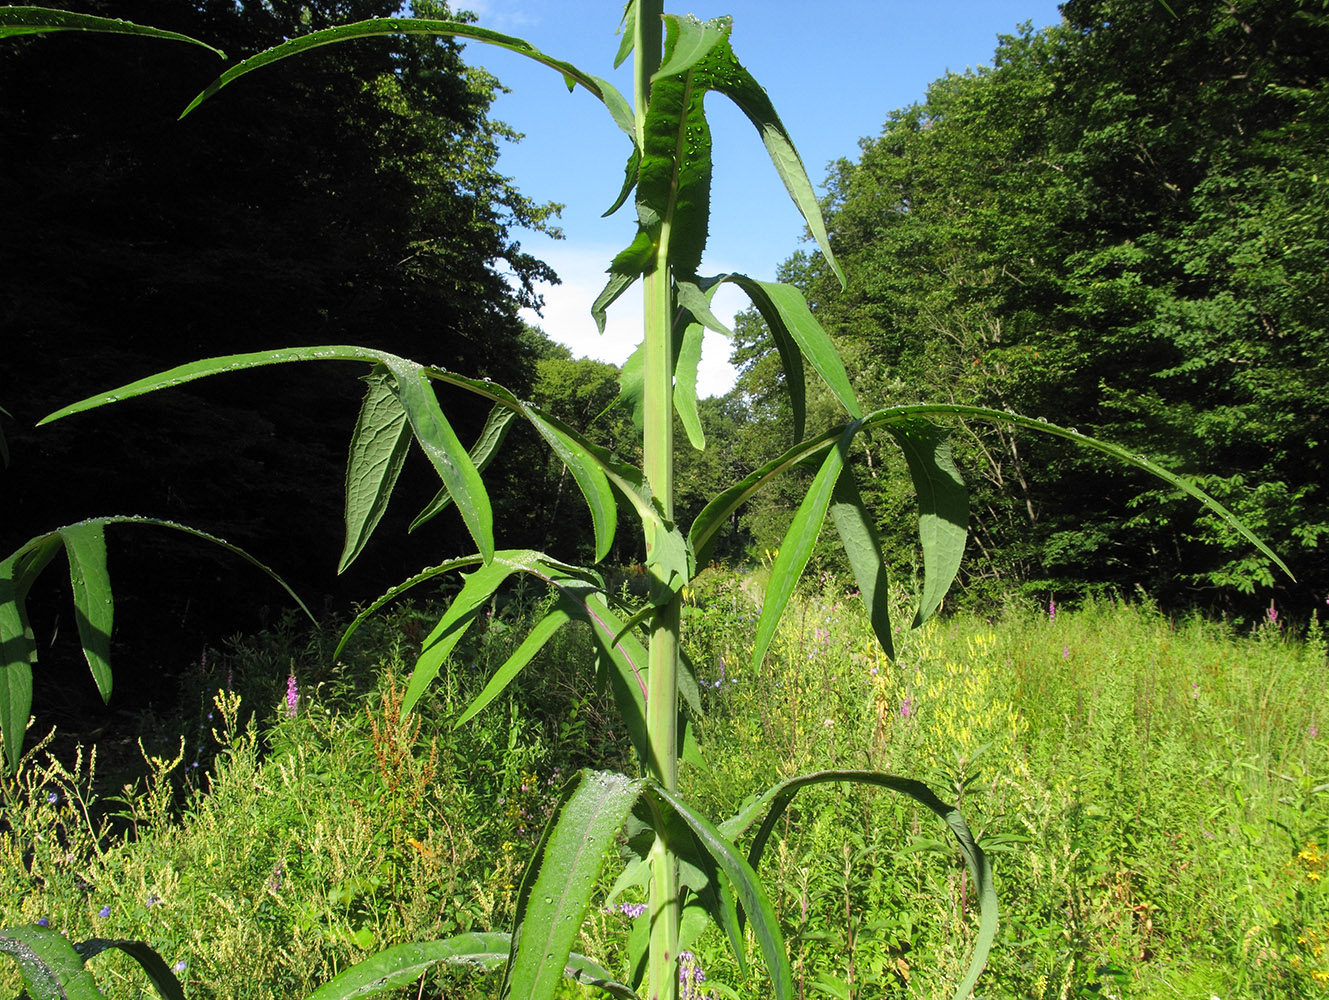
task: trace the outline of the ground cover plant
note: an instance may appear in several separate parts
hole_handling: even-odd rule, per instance
[[[763,672],[744,669],[758,614],[743,576],[702,575],[683,606],[707,712],[703,741],[713,751],[710,771],[683,771],[685,794],[714,810],[745,794],[752,773],[773,779],[811,768],[870,767],[926,775],[938,789],[963,786],[963,804],[981,844],[1000,859],[997,882],[1005,916],[981,991],[986,997],[1323,997],[1329,901],[1323,878],[1329,831],[1329,751],[1321,694],[1329,677],[1324,638],[1274,621],[1240,633],[1200,618],[1172,621],[1147,606],[1102,601],[1079,608],[1013,607],[997,618],[955,614],[902,638],[895,663],[883,658],[855,598],[831,580],[795,597]],[[77,940],[98,935],[144,940],[175,966],[188,996],[277,998],[304,994],[383,945],[505,927],[515,905],[521,862],[565,775],[582,766],[620,766],[633,751],[625,739],[550,739],[604,731],[608,700],[585,694],[580,678],[593,643],[585,626],[563,632],[540,654],[538,673],[464,728],[451,725],[541,612],[531,604],[500,613],[502,628],[485,628],[406,726],[396,709],[427,609],[402,607],[369,625],[336,667],[324,656],[326,639],[291,628],[211,652],[186,683],[192,713],[143,737],[147,756],[161,759],[132,793],[89,781],[87,753],[81,771],[34,748],[7,794],[0,925],[45,922]],[[799,995],[938,996],[965,961],[964,869],[919,808],[876,791],[811,794],[773,834],[765,872],[789,946]],[[644,893],[593,906],[575,949],[622,976],[630,960],[621,938]],[[721,934],[709,931],[690,948],[706,979],[692,995],[763,997],[767,987],[736,968]],[[455,971],[425,979],[423,995],[492,996],[494,974]],[[141,996],[142,975],[104,955],[93,962],[107,996]],[[136,836],[96,838],[97,799],[134,821]],[[283,676],[294,664],[298,695],[292,715]],[[0,988],[17,987],[11,966]]]
[[[777,998],[795,996],[795,975],[770,893],[755,873],[778,826],[788,826],[797,793],[845,783],[900,792],[944,820],[963,862],[955,927],[972,933],[967,956],[937,968],[962,998],[972,991],[996,932],[996,899],[988,859],[958,810],[922,782],[845,760],[803,774],[776,773],[767,791],[715,805],[730,817],[722,822],[680,787],[680,764],[706,771],[695,733],[705,727],[700,671],[682,652],[685,591],[696,582],[719,528],[746,499],[793,466],[810,465],[818,471],[770,568],[744,666],[761,674],[824,520],[835,523],[883,664],[895,660],[897,640],[878,540],[847,458],[861,436],[880,430],[901,446],[917,494],[925,574],[912,623],[918,629],[936,612],[958,568],[967,532],[967,496],[937,417],[952,416],[1003,423],[1075,441],[1150,473],[1202,501],[1277,562],[1277,557],[1201,490],[1130,452],[1039,420],[962,405],[907,405],[864,413],[830,340],[795,287],[738,275],[699,276],[708,220],[710,138],[702,101],[711,91],[734,101],[752,122],[831,268],[836,269],[812,185],[768,97],[729,50],[730,22],[663,15],[656,0],[638,0],[627,7],[618,61],[634,58],[635,96],[630,103],[606,83],[515,38],[454,21],[387,18],[307,34],[231,67],[185,113],[253,70],[327,44],[399,32],[439,35],[498,45],[537,60],[602,101],[630,143],[626,179],[615,209],[635,193],[637,235],[609,267],[610,279],[593,311],[603,326],[603,310],[640,279],[644,291],[642,345],[624,370],[621,403],[641,416],[644,465],[636,469],[500,386],[370,349],[335,345],[234,355],[185,365],[66,407],[48,421],[209,375],[286,362],[346,360],[370,369],[347,469],[345,568],[360,554],[382,515],[412,441],[419,443],[443,483],[438,498],[417,521],[453,507],[478,552],[425,569],[356,618],[342,643],[380,606],[412,586],[465,570],[464,585],[430,632],[401,692],[389,688],[387,713],[372,728],[379,747],[414,738],[407,714],[421,703],[506,581],[525,575],[548,586],[551,602],[455,721],[462,726],[495,701],[547,643],[573,621],[589,626],[600,684],[609,690],[638,764],[634,774],[585,767],[566,777],[540,836],[524,853],[508,931],[468,931],[428,942],[397,944],[338,974],[313,994],[320,999],[365,994],[412,982],[439,962],[503,967],[502,995],[552,996],[566,976],[622,996],[642,986],[652,998],[678,995],[689,949],[708,920],[726,939],[738,975],[746,975],[749,940],[760,955]],[[723,327],[709,311],[709,294],[724,281],[743,288],[776,337],[791,399],[793,446],[711,500],[685,531],[674,520],[674,414],[694,447],[705,447],[696,415],[695,379],[702,329]],[[517,416],[529,423],[567,466],[591,511],[597,561],[610,552],[621,503],[640,523],[646,553],[644,601],[618,602],[593,568],[571,566],[546,553],[498,548],[490,499],[481,476]],[[94,675],[109,677],[110,598],[100,520],[35,537],[3,563],[7,685],[1,719],[11,763],[26,719],[35,646],[23,616],[23,595],[62,544],[69,557],[81,637]],[[127,939],[90,939],[77,950],[49,928],[30,925],[3,938],[25,971],[29,988],[59,991],[75,981],[92,990],[83,962],[111,944],[131,954],[169,996],[180,992],[164,961]],[[575,948],[608,852],[626,826],[627,863],[610,897],[639,888],[647,894],[627,936],[630,959],[622,980]],[[435,382],[480,397],[494,408],[478,442],[464,446],[433,392]],[[805,438],[805,364],[821,377],[849,421]],[[946,776],[960,800],[973,784],[966,730],[954,722],[947,734],[961,752]],[[370,920],[358,912],[349,933],[357,944],[375,941]],[[857,981],[852,959],[841,982],[822,976],[822,987],[850,991]],[[335,894],[349,908],[364,886],[359,881]],[[225,720],[235,711],[224,693],[215,706]],[[734,842],[755,829],[746,857]]]

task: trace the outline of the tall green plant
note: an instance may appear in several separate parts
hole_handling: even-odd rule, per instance
[[[819,469],[774,563],[751,660],[757,671],[828,513],[845,547],[876,634],[887,654],[893,652],[881,548],[846,459],[862,434],[882,429],[902,447],[919,499],[925,578],[914,625],[937,611],[961,561],[968,517],[966,489],[951,459],[946,433],[931,418],[949,415],[1019,424],[1095,447],[1163,478],[1229,518],[1219,505],[1196,488],[1132,454],[1049,424],[970,406],[906,406],[862,413],[836,350],[795,287],[733,274],[705,277],[698,274],[707,233],[711,153],[704,99],[712,91],[732,100],[756,127],[781,178],[831,267],[838,273],[811,181],[765,91],[738,62],[729,45],[730,21],[661,15],[661,0],[628,2],[617,64],[634,57],[634,98],[517,38],[454,21],[389,18],[304,35],[231,67],[185,111],[255,69],[322,45],[390,33],[423,33],[498,45],[543,63],[602,102],[629,141],[626,180],[613,208],[634,197],[638,228],[630,245],[609,264],[609,281],[592,310],[602,327],[606,307],[641,279],[643,340],[624,371],[621,398],[642,414],[644,463],[632,466],[501,387],[371,349],[337,346],[249,353],[188,364],[66,407],[47,421],[208,375],[285,362],[339,360],[367,366],[367,389],[351,443],[347,475],[345,568],[362,550],[382,514],[413,439],[438,471],[443,490],[421,519],[454,504],[476,546],[476,554],[424,570],[369,608],[439,574],[469,569],[460,592],[424,643],[406,691],[404,711],[414,708],[486,602],[510,576],[526,573],[552,588],[558,603],[502,666],[461,718],[465,722],[516,678],[546,641],[568,621],[586,622],[642,767],[638,777],[583,770],[568,783],[527,866],[507,947],[502,996],[550,997],[564,975],[628,996],[646,982],[649,997],[675,998],[679,956],[699,925],[686,914],[703,913],[728,937],[740,968],[746,968],[745,925],[749,925],[779,999],[792,998],[793,985],[779,922],[756,870],[775,825],[800,789],[825,782],[861,782],[909,795],[948,824],[978,890],[980,917],[969,971],[957,987],[956,998],[968,996],[983,966],[996,929],[996,902],[989,863],[959,814],[919,781],[873,772],[831,771],[795,777],[749,799],[735,815],[716,823],[679,795],[678,761],[700,759],[689,726],[700,710],[696,680],[680,654],[681,594],[733,510],[789,468],[809,463]],[[702,330],[721,327],[709,308],[710,296],[722,281],[741,287],[773,331],[791,394],[795,445],[715,497],[685,531],[673,518],[673,416],[677,413],[693,447],[704,448],[694,393]],[[622,506],[638,521],[646,545],[649,594],[638,607],[614,601],[594,568],[571,566],[541,552],[498,548],[482,472],[517,417],[528,422],[568,468],[590,508],[597,561],[608,555]],[[618,884],[649,884],[650,903],[630,937],[631,973],[621,984],[571,952],[605,856],[626,825],[630,860]],[[399,985],[429,963],[482,955],[494,961],[494,939],[463,936],[440,944],[391,948],[319,989],[319,1000],[360,995]],[[492,405],[489,422],[469,449],[455,434],[432,389],[436,381],[470,392]],[[848,415],[848,422],[805,438],[805,365],[822,379]],[[755,824],[757,832],[745,855],[735,841]]]

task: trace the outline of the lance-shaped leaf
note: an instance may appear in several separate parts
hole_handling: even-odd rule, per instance
[[[776,170],[822,252],[843,286],[845,282],[843,272],[833,255],[815,191],[791,139],[766,92],[736,59],[729,44],[728,19],[702,23],[693,19],[669,15],[665,17],[667,33],[676,38],[654,80],[659,80],[670,74],[695,72],[698,64],[705,66],[709,73],[707,84],[733,101],[757,129]],[[717,39],[717,27],[722,34]]]
[[[112,684],[109,645],[113,616],[112,591],[106,565],[104,527],[109,524],[144,524],[165,527],[204,539],[233,552],[263,571],[281,586],[312,621],[313,617],[300,599],[276,573],[243,550],[215,536],[190,527],[158,519],[121,516],[90,519],[32,538],[0,563],[0,736],[3,740],[6,762],[12,772],[17,768],[32,699],[32,667],[37,659],[37,649],[27,617],[26,598],[31,585],[63,546],[69,563],[78,631],[91,672],[104,697],[109,697]]]
[[[516,412],[500,404],[492,408],[476,441],[469,451],[470,456],[478,471],[484,472],[505,439]],[[452,503],[451,498],[444,487],[409,526],[408,532],[412,532],[427,522]]]
[[[918,627],[938,609],[959,569],[967,537],[969,507],[967,490],[953,461],[947,431],[922,420],[912,420],[885,425],[904,452],[915,488],[919,509],[919,532],[924,561],[924,584],[919,606],[911,627]]]
[[[756,632],[751,662],[755,670],[760,668],[789,600],[813,550],[850,445],[859,428],[859,422],[847,426],[837,439],[835,447],[829,450],[803,501],[800,505],[782,542],[770,575]]]
[[[403,696],[401,710],[403,716],[412,709],[436,677],[444,662],[469,628],[475,616],[506,578],[521,568],[521,560],[536,555],[526,551],[510,553],[496,553],[493,558],[465,577],[462,589],[453,599],[443,616],[423,642],[422,652],[413,669]]]
[[[844,427],[836,427],[814,438],[799,443],[775,459],[762,466],[712,499],[698,515],[689,531],[689,539],[696,563],[701,566],[708,561],[718,531],[744,502],[781,474],[801,463],[817,459],[836,443],[844,431]]]
[[[573,944],[579,934],[593,889],[608,850],[641,791],[642,783],[617,774],[582,770],[565,787],[528,866],[519,888],[509,962],[500,996],[536,1000],[551,998],[564,974]]]
[[[333,653],[334,660],[340,657],[351,638],[363,623],[385,605],[403,595],[416,586],[435,579],[440,576],[461,569],[481,565],[483,561],[480,556],[474,555],[451,560],[422,570],[406,580],[390,589],[361,610],[346,629]]]
[[[365,362],[385,367],[395,378],[394,389],[414,434],[454,500],[481,554],[487,557],[493,553],[492,509],[479,474],[442,412],[427,379],[434,377],[434,371],[387,352],[344,345],[332,345],[256,352],[211,358],[185,364],[71,404],[45,417],[39,425],[111,403],[213,375],[282,363],[333,360]]]
[[[735,283],[747,294],[772,333],[784,367],[795,418],[795,438],[802,438],[805,411],[802,358],[806,358],[851,417],[860,418],[862,414],[842,361],[830,337],[813,315],[801,290],[791,284],[757,281],[742,274],[729,274],[716,280]]]
[[[812,785],[830,782],[850,782],[886,788],[909,796],[941,818],[949,827],[969,869],[979,896],[980,921],[968,972],[955,993],[955,1000],[966,1000],[984,967],[997,929],[998,905],[990,865],[959,811],[939,798],[923,782],[878,772],[862,771],[823,771],[790,779],[774,786],[761,795],[747,801],[738,813],[718,827],[725,837],[736,838],[760,817],[762,822],[750,849],[748,859],[753,869],[758,866],[766,843],[788,805],[799,790]]]
[[[0,930],[0,952],[9,955],[18,964],[26,993],[34,1000],[101,1000],[102,995],[73,945],[59,932],[45,927],[29,925]]]
[[[617,524],[617,506],[604,469],[584,447],[561,427],[533,409],[527,409],[528,418],[572,474],[591,512],[596,544],[596,562],[605,559],[611,547]]]
[[[702,814],[683,801],[680,797],[652,781],[646,784],[643,795],[665,805],[687,824],[698,844],[710,857],[727,879],[752,928],[771,978],[777,1000],[791,1000],[794,994],[791,972],[778,919],[768,896],[753,868],[724,833]]]
[[[185,116],[206,100],[240,77],[281,60],[323,46],[361,38],[399,34],[462,38],[502,47],[532,59],[561,73],[570,92],[579,84],[608,105],[603,88],[608,85],[581,71],[571,64],[551,57],[524,40],[470,24],[444,20],[403,18],[375,18],[368,20],[334,27],[299,36],[255,55],[229,68],[194,99],[181,115]],[[617,95],[617,105],[626,105],[625,99]]]
[[[1122,447],[1043,420],[1026,417],[988,408],[950,404],[914,404],[875,412],[865,419],[865,426],[882,425],[914,417],[953,416],[1009,425],[1065,439],[1087,448],[1101,452],[1127,465],[1149,473],[1191,496],[1249,541],[1294,581],[1294,576],[1280,557],[1224,505],[1189,480],[1175,474],[1140,455]]]
[[[572,619],[568,610],[556,607],[539,621],[519,646],[497,670],[455,723],[457,727],[463,725],[482,710],[510,684],[535,655],[562,626]]]
[[[847,463],[841,471],[835,486],[830,511],[856,580],[872,628],[887,658],[895,659],[888,606],[888,580],[876,529],[862,501],[851,467]]]
[[[110,643],[113,624],[113,598],[108,572],[103,521],[92,520],[56,529],[64,545],[69,568],[76,622],[84,655],[103,701],[108,703],[112,690],[112,677],[110,661]]]
[[[178,979],[161,956],[145,942],[132,940],[93,938],[76,944],[75,948],[85,961],[109,949],[115,949],[127,955],[135,961],[147,976],[159,994],[166,1000],[186,1000]]]
[[[224,51],[187,35],[121,20],[42,7],[22,6],[0,7],[0,38],[28,34],[67,31],[126,34],[190,43],[205,48],[225,60]]]
[[[346,537],[337,572],[342,573],[360,553],[383,515],[404,463],[411,439],[411,431],[407,416],[393,387],[393,378],[379,365],[365,380],[368,386],[351,440],[346,474],[345,501]]]

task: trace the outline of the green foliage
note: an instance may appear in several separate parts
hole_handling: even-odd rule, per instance
[[[685,942],[697,934],[688,910],[723,931],[739,973],[746,973],[747,924],[778,1000],[794,1000],[795,985],[780,919],[755,866],[799,789],[834,782],[884,787],[909,796],[944,820],[963,860],[958,898],[961,916],[978,919],[965,957],[946,970],[961,1000],[973,990],[995,940],[997,896],[985,850],[958,807],[977,778],[972,727],[951,720],[936,732],[938,746],[957,753],[936,768],[958,801],[948,805],[923,783],[876,771],[834,766],[780,782],[719,824],[680,787],[680,763],[705,769],[693,733],[703,708],[698,676],[681,653],[684,593],[738,506],[795,465],[818,466],[770,568],[755,633],[743,661],[755,677],[765,670],[827,514],[832,510],[871,621],[871,655],[897,650],[888,603],[885,564],[849,458],[860,435],[880,427],[897,440],[917,496],[924,576],[915,630],[937,611],[958,570],[967,532],[969,500],[936,417],[954,416],[1046,433],[1107,453],[1186,491],[1280,567],[1279,558],[1206,492],[1139,456],[1066,428],[952,400],[863,411],[833,343],[797,287],[734,276],[698,277],[709,222],[710,140],[703,99],[710,90],[730,98],[758,129],[777,170],[823,252],[824,268],[843,283],[809,179],[768,97],[729,50],[730,23],[662,15],[658,0],[639,0],[629,7],[637,85],[632,106],[609,85],[516,39],[454,20],[379,18],[303,33],[229,68],[185,108],[187,115],[241,76],[321,46],[388,35],[419,34],[497,44],[545,64],[600,99],[634,145],[627,176],[636,193],[638,236],[610,265],[611,280],[592,311],[603,326],[603,309],[641,276],[644,340],[620,384],[619,399],[640,410],[642,467],[637,467],[492,380],[465,377],[375,348],[324,346],[237,353],[182,365],[62,408],[46,421],[219,374],[292,361],[342,360],[370,365],[369,386],[352,438],[347,475],[343,569],[361,552],[388,505],[411,440],[425,453],[477,551],[420,572],[376,603],[463,566],[474,567],[431,631],[401,693],[390,683],[382,729],[372,723],[375,742],[415,741],[411,712],[451,679],[446,669],[509,580],[527,576],[547,586],[549,603],[460,713],[458,725],[493,705],[573,620],[589,626],[602,686],[609,688],[638,761],[639,777],[584,768],[565,785],[529,855],[513,905],[502,996],[553,998],[571,962],[575,978],[615,993],[632,992],[591,961],[571,957],[610,847],[626,823],[632,862],[623,883],[649,886],[642,934],[632,934],[629,982],[661,1000],[677,996]],[[675,512],[674,417],[696,447],[705,446],[694,381],[702,326],[717,326],[707,294],[725,279],[747,292],[777,343],[797,444],[706,503],[685,534]],[[590,510],[596,562],[612,551],[620,502],[637,517],[645,553],[645,600],[615,600],[598,574],[535,551],[496,546],[493,507],[479,469],[493,457],[513,416],[529,425],[565,466]],[[491,953],[493,939],[465,936],[437,942],[431,952],[377,953],[328,990],[336,996],[405,982],[395,965]],[[362,868],[330,890],[328,905],[353,913],[349,941],[366,952],[379,943],[371,917],[357,902],[385,873]],[[433,384],[442,383],[484,400],[490,416],[469,449],[442,408]],[[819,375],[835,407],[850,419],[806,441],[805,361]],[[1019,729],[1008,704],[979,691],[966,701],[980,720]],[[88,545],[67,545],[75,569],[94,564]],[[234,731],[237,703],[222,691],[215,703]],[[822,988],[848,995],[854,985],[852,970],[843,981],[822,977]],[[733,841],[762,816],[747,858]],[[298,713],[297,680],[291,670],[288,712]],[[88,653],[94,673],[106,666],[102,645]],[[949,840],[915,845],[953,856]],[[441,492],[416,523],[445,506]]]

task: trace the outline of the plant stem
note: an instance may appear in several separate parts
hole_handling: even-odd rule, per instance
[[[668,260],[669,228],[667,219],[662,226],[655,264],[644,276],[644,347],[643,458],[646,477],[667,518],[673,517],[673,436],[672,293]],[[678,747],[677,718],[677,674],[681,600],[676,596],[655,614],[650,638],[647,726],[656,778],[670,791],[676,790]],[[650,936],[648,967],[648,995],[655,1000],[675,1000],[677,993],[677,966],[679,914],[677,861],[659,834],[651,849]],[[638,0],[635,21],[635,116],[639,140],[644,143],[644,125],[649,99],[650,79],[660,64],[662,33],[662,0]]]

